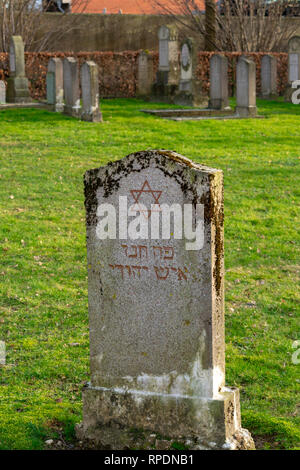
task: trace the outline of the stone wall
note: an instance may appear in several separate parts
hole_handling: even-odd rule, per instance
[[[159,28],[162,24],[166,24],[170,26],[175,23],[174,19],[165,15],[131,15],[109,14],[81,14],[80,24],[76,19],[76,27],[71,27],[72,19],[73,15],[68,15],[64,17],[58,13],[45,13],[45,30],[55,30],[58,24],[65,23],[65,33],[63,39],[57,38],[48,49],[49,51],[72,52],[110,51],[114,52],[131,51],[135,51],[138,49],[151,50],[153,51],[158,50],[158,42],[157,33]],[[293,33],[300,35],[300,18],[283,18],[285,31],[292,29]],[[199,35],[190,30],[181,32],[181,36],[189,36],[194,37],[197,49],[203,51],[204,42]],[[287,44],[282,47],[282,52],[287,52]],[[295,28],[295,21],[297,26],[297,31]]]
[[[54,40],[48,52],[57,51],[63,52],[68,51],[76,52],[107,51],[119,52],[139,49],[150,50],[158,50],[158,41],[157,34],[159,27],[164,24],[174,25],[174,20],[164,15],[131,15],[109,14],[81,14],[80,28],[77,23],[75,28],[71,28],[72,18],[73,15],[62,17],[62,14],[50,13],[45,13],[45,30],[55,30],[57,23],[63,21],[66,23],[64,38],[60,39]],[[200,50],[203,46],[203,43],[198,39],[198,46]]]

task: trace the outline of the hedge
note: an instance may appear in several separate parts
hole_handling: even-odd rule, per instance
[[[251,53],[231,52],[225,53],[224,54],[228,59],[228,69],[229,87],[232,95],[234,94],[235,84],[235,79],[236,63],[239,56],[244,55],[253,59],[256,64],[256,78],[257,94],[259,94],[261,89],[261,63],[262,57],[267,53]],[[283,95],[288,81],[288,53],[272,53],[271,55],[277,58],[277,90],[280,95]],[[199,62],[197,72],[202,81],[204,91],[208,93],[209,89],[209,62],[210,58],[213,53],[209,52],[201,52],[199,55]]]
[[[93,60],[99,67],[99,77],[100,93],[101,97],[133,97],[136,95],[137,83],[137,59],[140,51],[126,51],[121,53],[111,52],[94,52],[66,53],[49,53],[45,52],[39,53],[25,53],[26,73],[30,83],[31,94],[34,99],[41,99],[46,97],[46,80],[47,66],[48,62],[51,57],[58,57],[63,58],[69,56],[77,57],[80,65],[86,60]],[[278,76],[278,93],[283,94],[287,82],[288,68],[288,54],[284,53],[271,53],[277,58]],[[203,91],[207,93],[209,90],[209,59],[213,53],[209,52],[200,52],[197,73],[203,84]],[[224,53],[228,58],[229,68],[228,72],[229,76],[230,95],[234,93],[235,79],[235,66],[237,59],[241,54],[237,52]],[[9,75],[8,53],[0,53],[0,80],[6,80]],[[260,88],[260,69],[261,59],[264,53],[250,53],[245,55],[252,57],[256,63],[257,69],[257,91],[259,94]],[[157,70],[158,64],[158,52],[152,53],[155,71]]]

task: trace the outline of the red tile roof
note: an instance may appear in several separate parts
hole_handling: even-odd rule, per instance
[[[118,13],[121,9],[123,14],[159,14],[160,12],[158,7],[153,6],[151,0],[90,0],[85,10],[85,13],[103,13],[104,8],[106,8],[106,13],[109,14],[114,13]],[[204,0],[198,0],[199,9],[204,11]],[[76,12],[76,7],[74,7],[72,12]],[[167,4],[169,0],[164,0],[164,3]],[[172,0],[171,0],[169,4],[173,4]]]

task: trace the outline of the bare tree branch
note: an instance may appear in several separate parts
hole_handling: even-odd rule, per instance
[[[56,26],[48,28],[45,19],[45,14],[43,10],[44,0],[0,0],[0,15],[2,28],[0,38],[0,51],[7,52],[9,49],[11,35],[18,35],[22,36],[24,42],[25,50],[37,52],[48,49],[54,39],[59,40],[61,37],[80,25],[81,18],[79,13],[83,13],[91,0],[72,0],[72,7],[76,10],[77,14],[59,13],[62,18],[61,22],[55,22]],[[51,0],[46,4],[49,6],[56,5],[56,0]],[[68,16],[68,21],[62,21],[64,16]]]
[[[217,7],[215,0],[205,0],[206,17],[204,21],[201,12],[203,2],[199,0],[170,0],[166,3],[162,0],[149,0],[159,13],[163,13],[170,16],[178,25],[195,33],[205,40],[205,50],[257,52],[279,51],[297,31],[297,22],[289,22],[288,17],[300,14],[300,8],[298,0],[221,0]]]

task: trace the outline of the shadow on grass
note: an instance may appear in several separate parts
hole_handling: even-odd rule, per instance
[[[6,109],[0,111],[0,121],[11,122],[19,122],[23,120],[27,122],[47,122],[47,124],[52,122],[67,121],[69,120],[76,121],[74,118],[67,116],[61,113],[56,113],[49,111],[41,109],[27,108],[21,109]]]
[[[266,413],[261,413],[250,410],[246,410],[243,414],[243,426],[249,430],[255,438],[257,448],[264,449],[276,448],[279,449],[297,449],[300,445],[300,433],[299,428],[291,423],[288,423],[283,419],[272,416]]]
[[[140,109],[186,109],[191,108],[186,106],[180,106],[159,102],[150,102],[135,98],[120,98],[118,99],[101,99],[100,106],[104,114],[104,121],[109,119],[116,115],[119,118],[128,118],[131,116],[140,116]],[[56,123],[61,121],[66,122],[68,121],[73,122],[79,120],[61,113],[56,113],[41,109],[27,108],[25,109],[19,109],[17,113],[15,109],[6,109],[0,111],[0,121],[11,122],[19,122],[23,120],[29,122],[52,122]],[[257,100],[258,113],[266,116],[285,115],[300,115],[300,105],[296,105],[284,102],[282,96],[275,100]],[[236,104],[235,98],[230,98],[230,105],[233,109]],[[146,116],[145,114],[144,118],[148,117],[153,118],[153,116]]]

